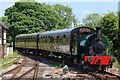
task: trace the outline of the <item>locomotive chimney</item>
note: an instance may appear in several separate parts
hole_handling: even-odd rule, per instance
[[[99,38],[101,27],[96,27],[96,34],[97,38]]]

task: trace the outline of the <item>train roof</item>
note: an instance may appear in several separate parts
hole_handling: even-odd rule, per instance
[[[49,31],[41,33],[39,33],[40,37],[42,35],[52,35],[56,34],[54,35],[59,34],[68,33],[72,31],[74,28],[70,28],[68,29],[59,30],[53,31]]]
[[[36,36],[40,33],[33,33],[29,34],[22,34],[15,36],[18,37],[23,37],[32,36]]]
[[[50,31],[39,33],[39,36],[42,36],[45,35],[43,36],[50,35],[63,34],[70,33],[78,31],[82,33],[85,32],[95,33],[95,30],[91,28],[87,27],[80,27],[76,28],[72,28],[60,30],[52,31]]]
[[[75,32],[79,30],[81,32],[81,31],[84,32],[85,30],[87,30],[93,33],[95,33],[95,30],[91,28],[88,27],[69,28],[69,29],[56,30],[56,31],[47,31],[47,32],[41,32],[41,33],[32,33],[32,34],[20,34],[20,35],[18,35],[16,37],[27,37],[27,36],[37,36],[39,34],[39,36],[43,36],[43,35],[46,36],[46,35],[66,34],[67,33]],[[83,31],[82,30],[83,30]]]

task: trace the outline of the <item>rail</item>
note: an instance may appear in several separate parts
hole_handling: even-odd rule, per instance
[[[26,66],[28,62],[30,62],[32,61],[28,61],[26,57],[24,57],[24,59],[21,64],[14,68],[6,72],[1,75],[0,76],[1,77],[2,77],[7,74],[13,73],[14,74],[7,79],[10,80],[19,80],[26,76],[26,75],[32,71],[34,71],[33,78],[33,80],[36,80],[38,71],[39,69],[39,61],[38,60],[33,63],[35,64],[31,67],[33,68],[31,68],[20,75],[18,75],[23,67],[25,67],[25,64]]]

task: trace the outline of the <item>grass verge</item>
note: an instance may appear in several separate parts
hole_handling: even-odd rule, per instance
[[[115,67],[120,69],[120,64],[117,60],[113,65],[114,67],[115,65]]]
[[[0,65],[1,65],[7,62],[11,61],[16,57],[20,56],[20,54],[16,52],[13,52],[13,54],[9,54],[8,56],[1,60],[0,61]],[[11,64],[12,66],[14,62],[11,62],[9,63],[5,66],[0,66],[0,70],[6,69],[6,68],[11,66]]]

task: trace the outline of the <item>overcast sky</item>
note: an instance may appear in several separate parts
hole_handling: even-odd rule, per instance
[[[106,14],[107,13],[110,11],[114,11],[114,12],[118,11],[118,1],[120,0],[35,0],[38,2],[44,2],[51,5],[56,4],[60,4],[71,7],[73,10],[73,14],[77,17],[80,22],[81,22],[83,18],[85,18],[86,15],[92,13]],[[14,5],[15,2],[19,0],[0,0],[0,17],[4,16],[4,12],[5,10],[6,9],[11,6]]]

